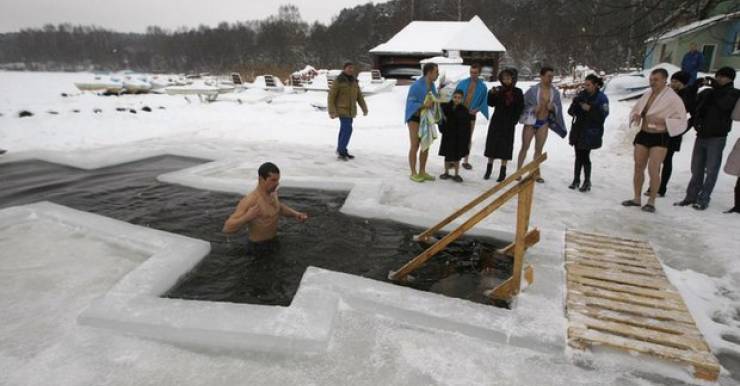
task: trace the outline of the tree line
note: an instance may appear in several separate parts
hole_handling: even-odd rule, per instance
[[[645,39],[682,24],[707,17],[710,11],[728,1],[724,0],[508,0],[392,0],[384,3],[362,5],[342,10],[328,25],[303,21],[296,6],[282,5],[276,14],[265,19],[170,30],[152,26],[143,33],[121,33],[98,27],[65,24],[23,29],[17,32],[0,34],[0,63],[21,63],[28,69],[61,70],[95,69],[115,71],[125,69],[150,72],[230,72],[255,73],[268,72],[283,75],[308,64],[324,68],[335,68],[350,59],[366,69],[373,64],[368,50],[387,40],[413,20],[468,20],[477,14],[508,49],[503,64],[536,71],[537,67],[546,64],[565,70],[577,62],[608,71],[641,65],[645,49]],[[738,0],[731,0],[730,8],[737,7]]]

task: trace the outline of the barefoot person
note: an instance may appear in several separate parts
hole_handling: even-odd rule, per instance
[[[257,252],[261,250],[270,249],[270,245],[274,243],[277,231],[279,217],[291,217],[301,222],[307,220],[307,214],[295,210],[279,202],[277,191],[279,185],[280,171],[273,163],[267,162],[260,166],[258,172],[258,185],[254,190],[241,199],[234,212],[226,221],[223,228],[223,232],[229,234],[237,233],[246,226],[248,227],[249,239],[248,251]]]
[[[471,116],[470,127],[471,125],[469,146],[472,146],[472,138],[478,112],[484,115],[487,120],[489,117],[489,112],[487,103],[487,85],[479,78],[481,70],[481,66],[475,63],[470,66],[470,77],[460,81],[455,90],[463,92],[463,103],[468,110]],[[465,169],[469,170],[473,167],[469,162],[469,155],[470,149],[464,157],[462,165]]]
[[[432,131],[421,132],[424,128],[422,123],[429,124],[428,113],[435,108],[434,99],[439,97],[434,83],[438,76],[438,66],[433,63],[426,63],[423,68],[423,75],[410,86],[406,102],[405,119],[409,131],[410,145],[408,157],[412,181],[421,183],[427,181],[432,181],[436,179],[426,172],[429,146],[436,136],[435,127],[426,127]],[[417,159],[418,161],[418,173],[417,170]]]
[[[517,71],[513,69],[504,69],[499,73],[498,78],[501,85],[493,88],[488,92],[487,104],[495,109],[489,123],[484,155],[489,159],[484,177],[485,181],[490,179],[495,158],[501,160],[501,164],[497,182],[502,182],[506,177],[507,162],[512,159],[514,142],[515,129],[524,108],[524,99],[522,90],[516,86],[517,78]]]
[[[684,132],[687,126],[687,113],[682,100],[671,88],[667,86],[668,74],[665,69],[659,68],[652,71],[649,79],[650,85],[650,90],[644,94],[634,106],[630,115],[630,127],[640,127],[634,141],[634,158],[635,162],[633,182],[634,194],[633,199],[622,202],[623,207],[641,206],[641,192],[645,177],[644,172],[647,167],[649,173],[650,195],[647,203],[641,210],[651,213],[655,212],[655,200],[661,181],[660,168],[666,154],[670,136],[676,136]]]
[[[328,110],[331,119],[339,118],[340,124],[340,128],[336,152],[339,160],[346,161],[355,158],[348,151],[348,146],[353,130],[353,120],[357,114],[357,104],[361,107],[364,116],[368,115],[368,109],[357,80],[354,74],[354,65],[349,62],[344,64],[342,73],[336,79],[333,83],[328,95]]]
[[[681,98],[687,111],[690,116],[688,123],[687,132],[693,125],[693,121],[695,114],[695,107],[698,89],[703,86],[703,79],[698,80],[689,86],[690,75],[684,71],[678,71],[671,76],[670,86]],[[673,157],[675,153],[680,151],[682,140],[682,135],[669,138],[667,153],[663,162],[661,170],[661,182],[658,194],[659,197],[664,197],[667,192],[667,187],[671,177],[673,168]],[[645,193],[645,196],[650,196],[649,188]]]
[[[543,67],[540,72],[540,83],[529,88],[524,97],[524,110],[520,122],[525,125],[522,134],[522,146],[518,158],[518,169],[522,168],[533,138],[535,139],[535,159],[542,155],[547,138],[549,129],[554,131],[563,139],[567,133],[563,117],[561,98],[559,92],[552,84],[554,76],[554,69],[550,67]],[[538,177],[536,182],[543,183],[545,179]]]

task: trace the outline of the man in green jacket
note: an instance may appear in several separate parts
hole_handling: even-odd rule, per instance
[[[331,119],[339,117],[340,125],[340,129],[338,139],[337,153],[340,160],[346,161],[355,157],[348,153],[347,147],[352,133],[352,125],[353,119],[357,114],[357,109],[356,105],[359,104],[365,116],[369,113],[357,80],[354,74],[354,68],[353,64],[348,62],[344,64],[342,72],[333,83],[328,95],[328,109]]]

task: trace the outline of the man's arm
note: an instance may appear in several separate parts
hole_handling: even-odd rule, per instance
[[[338,92],[338,83],[335,79],[328,93],[327,102],[328,109],[330,117],[333,118],[337,117],[336,104],[336,100]]]
[[[358,83],[358,93],[357,102],[363,111],[364,115],[368,115],[368,110],[364,97]]]
[[[247,224],[259,216],[260,210],[253,195],[251,195],[241,200],[232,214],[226,221],[222,231],[228,234],[236,233]]]
[[[281,202],[280,207],[280,212],[281,216],[294,218],[299,221],[305,221],[308,217],[308,215],[304,213],[296,211],[285,204]]]

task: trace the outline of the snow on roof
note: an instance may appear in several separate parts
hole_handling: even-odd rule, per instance
[[[376,54],[386,53],[395,54],[417,54],[433,56],[441,54],[446,50],[504,52],[505,48],[478,16],[474,16],[469,22],[445,21],[415,21],[410,23],[388,41],[377,46],[369,51]]]
[[[436,57],[427,58],[420,61],[420,64],[432,63],[441,64],[461,64],[464,62],[462,58],[459,57],[451,58],[443,56],[434,56]]]
[[[705,28],[709,27],[723,21],[740,17],[740,12],[736,12],[732,13],[719,15],[706,19],[697,21],[675,29],[667,32],[659,36],[653,37],[646,40],[645,43],[649,43],[649,42],[666,40],[675,38],[679,36]]]

